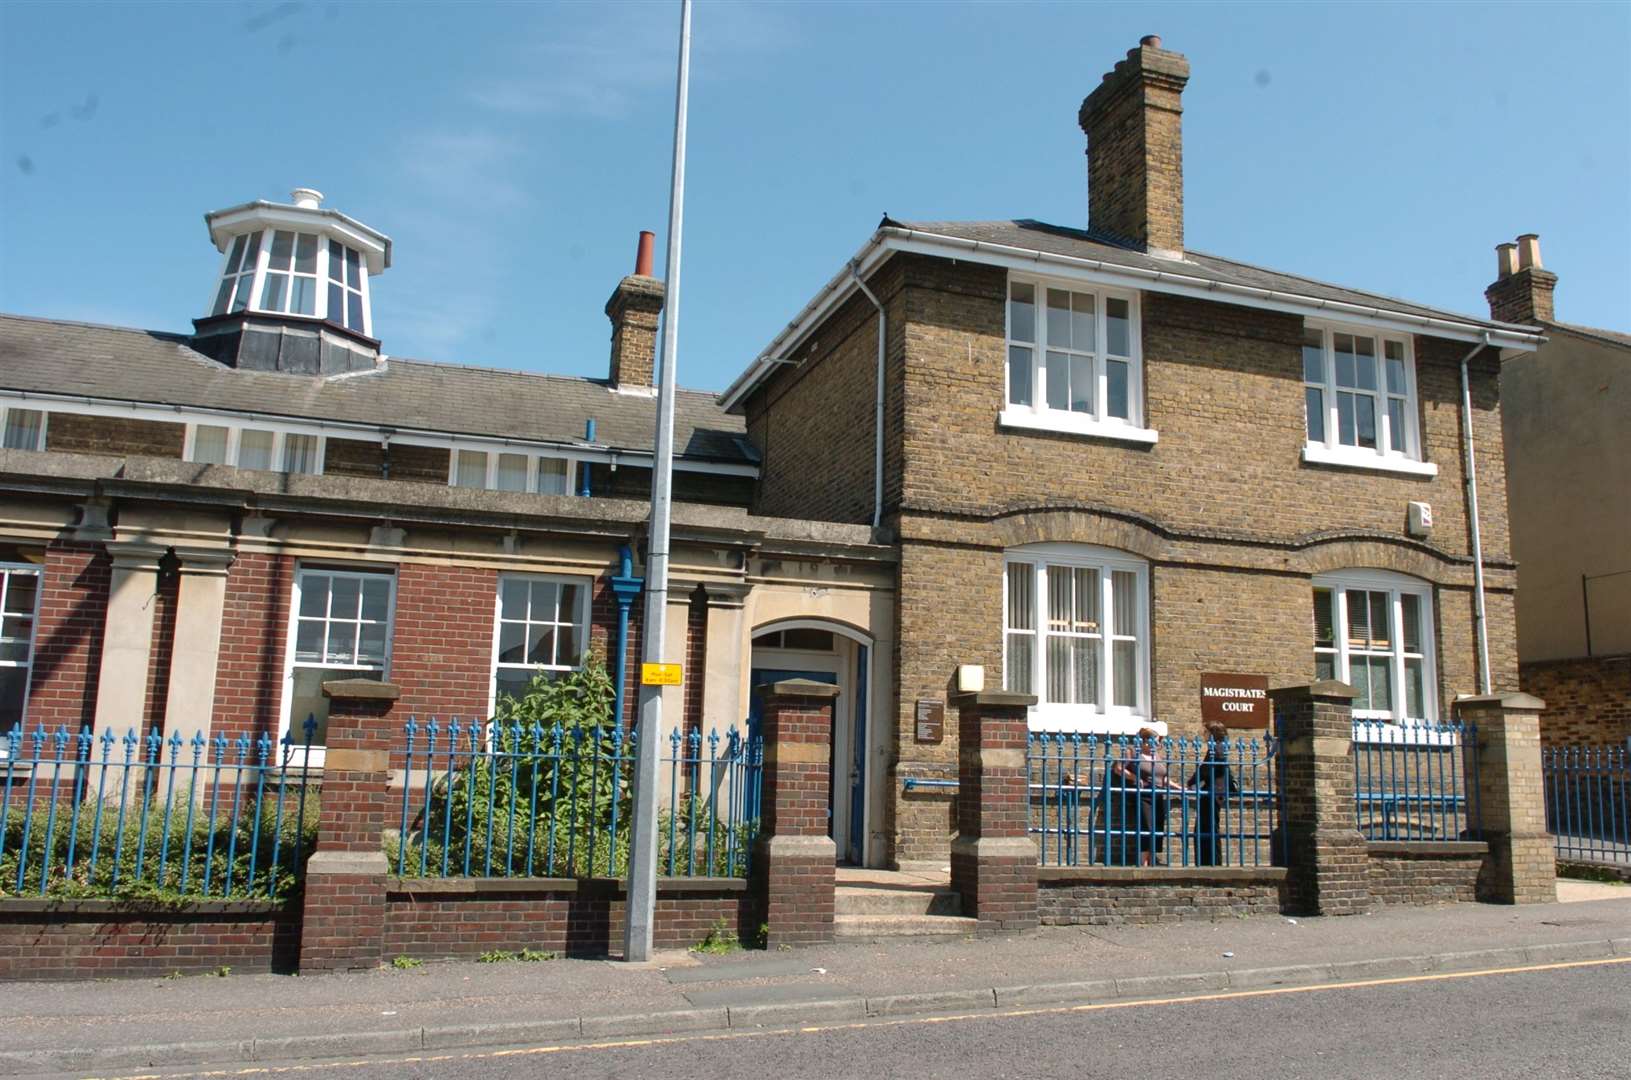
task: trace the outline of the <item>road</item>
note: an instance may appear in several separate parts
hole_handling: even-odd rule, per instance
[[[278,1076],[299,1080],[339,1077],[361,1080],[495,1080],[500,1077],[569,1077],[573,1078],[696,1077],[711,1080],[837,1080],[848,1077],[901,1077],[913,1080],[1064,1077],[1121,1080],[1154,1077],[1218,1080],[1463,1078],[1494,1080],[1550,1076],[1623,1080],[1631,1068],[1631,963],[1591,962],[1449,976],[1425,976],[1340,987],[1304,987],[1169,1000],[820,1026],[785,1032],[750,1032],[371,1059],[198,1070],[158,1070],[143,1075],[180,1078]]]

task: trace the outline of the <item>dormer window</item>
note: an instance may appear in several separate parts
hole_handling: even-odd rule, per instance
[[[239,235],[234,241],[230,250],[212,313],[216,315],[244,310],[249,306],[255,274],[257,269],[262,233],[256,232]]]

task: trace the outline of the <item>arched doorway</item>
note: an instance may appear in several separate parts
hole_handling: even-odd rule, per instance
[[[863,865],[866,854],[868,701],[872,680],[873,640],[864,633],[844,624],[822,619],[782,619],[754,629],[752,641],[750,687],[787,679],[801,678],[838,686],[830,744],[829,795],[829,833],[834,840],[840,862]],[[757,732],[759,703],[754,697],[749,718],[750,731]]]

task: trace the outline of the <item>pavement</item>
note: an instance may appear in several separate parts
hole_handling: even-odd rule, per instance
[[[1257,916],[1159,926],[1053,927],[1015,937],[888,941],[711,955],[677,952],[640,965],[576,959],[490,964],[448,961],[414,968],[313,976],[237,975],[7,985],[0,1001],[0,1076],[275,1061],[690,1032],[791,1026],[939,1012],[1146,998],[1200,992],[1375,979],[1518,965],[1631,957],[1631,886],[1565,882],[1557,904],[1511,907],[1472,904],[1392,909],[1342,919]]]

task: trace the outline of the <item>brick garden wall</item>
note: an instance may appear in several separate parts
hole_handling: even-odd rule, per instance
[[[1038,898],[1040,922],[1045,925],[1113,925],[1169,923],[1195,920],[1208,921],[1281,911],[1285,871],[1277,869],[1187,868],[1043,868],[1039,871]]]
[[[1523,663],[1520,667],[1521,689],[1547,703],[1540,716],[1541,739],[1544,746],[1594,745],[1599,746],[1624,746],[1631,737],[1631,654]]]
[[[621,883],[604,879],[528,882],[511,880],[435,879],[393,882],[387,891],[385,957],[405,955],[426,959],[471,958],[492,950],[516,951],[525,948],[568,954],[596,955],[621,949],[625,901]],[[719,924],[742,940],[754,940],[758,934],[757,907],[740,881],[688,882],[659,880],[653,942],[657,948],[684,948],[699,943]]]
[[[205,902],[169,911],[124,901],[54,901],[0,900],[0,979],[52,980],[116,977],[153,977],[175,973],[203,973],[229,966],[234,973],[287,972],[295,969],[299,949],[300,907],[280,907],[261,903]]]
[[[1421,906],[1451,903],[1469,903],[1477,900],[1477,881],[1488,852],[1487,845],[1475,842],[1453,843],[1396,843],[1370,842],[1369,847],[1369,887],[1372,898],[1380,904]]]

